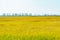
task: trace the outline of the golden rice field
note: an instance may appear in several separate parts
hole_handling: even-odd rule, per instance
[[[28,17],[30,16],[23,16],[19,17],[21,16],[13,17],[14,16],[8,17],[9,16],[5,17],[0,17],[0,40],[60,40],[60,16],[37,16],[39,17],[32,16]]]

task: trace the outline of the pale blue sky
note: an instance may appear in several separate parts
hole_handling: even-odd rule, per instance
[[[27,13],[40,14],[46,14],[44,13],[49,14],[60,14],[60,0],[0,0],[0,13],[21,13],[19,12]]]

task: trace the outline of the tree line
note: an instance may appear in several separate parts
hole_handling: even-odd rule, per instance
[[[29,13],[22,14],[24,13],[20,14],[16,13],[9,14],[3,13],[2,16],[32,16],[32,13],[27,14]]]
[[[51,15],[46,14],[42,15],[34,15],[31,13],[19,13],[21,14],[16,13],[8,14],[10,13],[5,14],[7,13],[4,13],[0,16],[60,16],[60,15],[55,15],[57,14]]]

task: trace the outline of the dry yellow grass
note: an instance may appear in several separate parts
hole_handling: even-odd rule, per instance
[[[7,34],[18,35],[22,36],[23,35],[48,35],[53,36],[51,35],[56,35],[60,36],[60,17],[52,16],[43,16],[39,17],[0,17],[0,35]]]

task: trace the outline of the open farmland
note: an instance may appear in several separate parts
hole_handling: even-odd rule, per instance
[[[0,40],[60,40],[60,16],[37,16],[39,17],[34,16],[28,17],[30,16],[20,16],[22,17],[18,16],[14,17],[13,16],[9,17],[10,16],[6,16],[4,17],[0,17]]]

